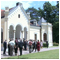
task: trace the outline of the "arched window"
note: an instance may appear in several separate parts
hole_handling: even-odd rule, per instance
[[[43,38],[45,42],[47,39],[47,34],[45,32],[43,36],[45,38]]]
[[[18,14],[18,18],[20,18],[20,14]]]

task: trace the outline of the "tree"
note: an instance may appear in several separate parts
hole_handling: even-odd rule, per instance
[[[38,15],[37,8],[36,10],[33,6],[32,8],[28,8],[26,11],[26,12],[30,12],[31,20],[34,19],[36,19],[38,21],[39,20]]]
[[[53,25],[53,42],[59,43],[59,22],[55,22]]]
[[[55,21],[53,25],[53,41],[59,43],[59,1],[57,1],[56,10],[55,8],[56,12]]]
[[[53,42],[55,42],[59,43],[59,1],[57,1],[57,5],[56,6],[52,6],[49,2],[45,2],[43,6],[43,9],[39,8],[38,9],[38,10],[32,7],[33,8],[28,8],[26,11],[31,13],[31,19],[34,19],[39,20],[38,16],[39,17],[41,17],[45,18],[46,21],[50,23],[52,23],[53,27]]]
[[[44,10],[40,8],[38,8],[38,16],[43,17],[44,17]]]
[[[59,1],[56,6],[52,6],[49,2],[45,2],[43,6],[45,14],[44,12],[45,17],[44,15],[44,17],[47,21],[48,22],[52,23],[53,25],[53,42],[55,42],[59,43]]]
[[[44,17],[46,21],[47,19],[47,22],[53,23],[51,22],[51,18],[52,6],[49,2],[45,2],[43,6],[44,12]]]

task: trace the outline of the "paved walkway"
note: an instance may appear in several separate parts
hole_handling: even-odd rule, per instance
[[[40,52],[51,50],[59,49],[59,47],[51,47],[49,48],[44,48],[40,49]],[[1,58],[12,57],[8,55],[8,52],[6,52],[6,55],[3,55],[3,51],[1,51]],[[23,50],[22,54],[24,55],[25,54],[29,54],[29,51],[25,51]],[[38,51],[35,52],[34,50],[32,53],[37,53]],[[15,56],[14,52],[13,51],[13,56]],[[19,50],[18,53],[20,53]]]

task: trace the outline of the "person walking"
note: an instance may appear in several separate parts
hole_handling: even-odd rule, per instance
[[[25,39],[24,44],[24,50],[27,50],[27,41]]]
[[[33,46],[33,51],[35,48],[35,53],[36,51],[36,47],[37,43],[38,42],[34,41]]]
[[[10,46],[10,56],[14,55],[13,54],[13,50],[15,45],[15,42],[12,40],[9,42]]]
[[[21,39],[19,43],[18,41],[18,45],[20,52],[20,57],[22,55],[23,43]]]
[[[8,47],[8,55],[10,55],[10,44],[9,43],[11,40],[9,38]]]
[[[29,53],[33,52],[31,51],[32,49],[32,43],[33,42],[29,41]]]
[[[46,41],[46,45],[48,49],[48,41]]]
[[[37,46],[37,50],[39,53],[40,49],[40,43],[38,39]]]
[[[41,39],[41,43],[40,41],[41,49],[43,47],[43,43]]]
[[[18,43],[19,39],[18,41],[16,37],[14,49],[15,51],[15,55],[17,55],[18,45]]]
[[[6,54],[7,42],[6,41],[8,40],[5,40],[3,44],[4,48],[4,50],[3,54]]]
[[[15,42],[14,51],[15,49],[15,55],[17,55],[18,46]]]

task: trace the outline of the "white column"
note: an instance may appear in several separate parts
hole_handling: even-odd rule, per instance
[[[43,41],[44,41],[43,38],[43,31],[42,30],[43,30],[41,25],[41,39]]]
[[[6,36],[6,20],[4,26],[5,30],[4,28],[5,32],[4,30],[4,37],[5,35],[4,39],[5,38],[4,40],[5,42]]]
[[[28,40],[28,31],[26,31],[27,37]]]
[[[9,41],[9,28],[8,31],[8,37],[7,44]]]
[[[20,32],[20,39],[21,37],[21,30]]]
[[[5,16],[5,20],[4,23],[5,21],[4,30],[5,30],[4,35],[5,38],[3,39],[7,40],[8,43],[8,19],[9,11],[9,7],[5,7],[5,13],[4,11]]]
[[[49,31],[48,22],[47,24],[47,38],[48,44],[49,42]],[[49,46],[51,44],[47,45]]]
[[[28,25],[28,29],[27,40],[31,39],[30,38],[30,21],[29,19]]]
[[[47,25],[47,40],[49,43],[49,33],[48,22]]]
[[[16,30],[12,30],[14,31],[14,42],[15,40],[15,34]]]
[[[21,38],[23,42],[23,31],[21,31]]]
[[[8,18],[5,18],[5,25],[4,23],[5,33],[4,31],[5,36],[4,34],[5,37],[4,42],[6,39],[8,43],[8,20],[7,22]]]
[[[23,39],[24,37],[24,30],[23,32]]]

